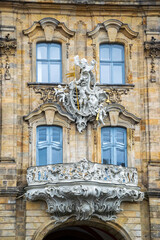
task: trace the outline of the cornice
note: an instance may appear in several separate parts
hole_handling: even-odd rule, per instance
[[[131,0],[133,1],[127,0],[129,1],[123,0],[118,1],[108,0],[99,1],[97,0],[54,0],[54,3],[63,4],[68,4],[85,5],[90,5],[94,4],[99,5],[106,5],[104,4],[111,5],[127,5],[148,6],[155,6],[160,5],[160,0],[151,1],[149,0]],[[51,1],[49,0],[16,0],[5,0],[4,2],[10,3],[8,2],[15,3],[47,3],[51,3]],[[53,5],[53,2],[52,3]]]

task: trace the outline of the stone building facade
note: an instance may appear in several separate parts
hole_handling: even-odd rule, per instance
[[[5,1],[1,0],[0,5],[0,94],[0,222],[0,239],[5,240],[89,239],[146,240],[160,240],[160,89],[160,60],[160,1],[126,0],[117,1],[107,0],[102,1],[86,0],[25,0],[17,1],[11,0]],[[42,153],[38,152],[37,131],[41,125],[49,129],[60,127],[62,139],[62,164],[51,165],[52,161],[44,159],[49,165],[40,164]],[[102,129],[108,129],[112,133],[118,129],[125,129],[126,139],[125,148],[126,160],[121,158],[123,165],[118,167],[111,154],[111,165],[102,162],[103,148]],[[59,47],[60,59],[51,61],[47,59],[47,66],[53,65],[53,74],[59,77],[60,81],[52,80],[52,73],[42,67],[46,62],[39,60],[37,53],[43,44],[49,53],[49,48]],[[123,61],[117,62],[107,60],[103,62],[103,56],[117,46],[123,46]],[[124,78],[119,82],[110,82],[109,70],[103,70],[103,66],[116,67],[113,71],[116,79]],[[89,91],[84,86],[83,80],[90,81]],[[89,112],[81,115],[80,111],[87,106]],[[79,62],[75,65],[74,58],[78,54]],[[65,101],[69,101],[69,108],[64,107]],[[59,66],[59,73],[55,70],[54,66]],[[80,97],[84,90],[86,97]],[[42,80],[51,77],[47,82]],[[42,65],[38,68],[39,61]]]

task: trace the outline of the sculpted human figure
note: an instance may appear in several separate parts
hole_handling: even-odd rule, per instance
[[[80,79],[72,81],[65,87],[59,86],[55,93],[58,98],[60,102],[62,102],[64,107],[72,116],[75,120],[77,128],[80,133],[86,128],[87,122],[91,121],[96,120],[100,123],[104,123],[103,119],[105,118],[106,114],[106,104],[107,94],[101,88],[96,85],[96,81],[94,75],[92,71],[96,63],[95,59],[91,61],[90,65],[88,64],[86,59],[84,58],[80,60],[78,56],[74,56],[75,65],[80,67]]]

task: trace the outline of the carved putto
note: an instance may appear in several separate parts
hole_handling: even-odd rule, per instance
[[[80,60],[78,56],[75,56],[74,61],[75,59],[75,65],[79,66],[81,71],[80,77],[79,80],[74,80],[64,87],[60,85],[58,85],[58,89],[55,89],[55,94],[60,102],[62,102],[63,106],[67,112],[71,114],[75,120],[77,125],[77,128],[80,133],[86,128],[87,124],[88,121],[92,121],[96,119],[99,123],[103,123],[103,120],[106,115],[105,106],[106,108],[106,101],[108,98],[108,96],[100,87],[96,86],[96,81],[94,75],[92,71],[96,63],[95,59],[91,61],[91,65],[88,64],[86,59],[84,58]]]

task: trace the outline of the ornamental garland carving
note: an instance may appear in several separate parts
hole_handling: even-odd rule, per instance
[[[156,57],[160,57],[160,42],[156,41],[157,40],[153,37],[152,37],[150,42],[145,42],[144,48],[146,52],[146,56],[151,58],[151,62],[150,79],[151,82],[156,82],[156,76],[155,63],[155,59]]]
[[[9,80],[11,79],[11,75],[9,69],[10,69],[9,56],[9,55],[13,55],[15,54],[15,50],[17,46],[17,43],[15,39],[11,39],[10,36],[10,34],[7,34],[5,38],[0,38],[0,46],[1,54],[6,56],[5,65],[5,72],[4,76],[5,80]]]
[[[88,220],[92,217],[96,217],[104,221],[110,221],[116,218],[116,214],[123,210],[119,206],[122,201],[143,201],[144,195],[137,186],[138,180],[136,168],[126,168],[119,166],[96,164],[98,163],[91,163],[85,159],[77,163],[62,164],[28,168],[27,175],[28,186],[26,189],[26,198],[31,201],[38,200],[42,200],[46,201],[48,207],[47,211],[56,222],[64,222],[71,217],[74,217],[78,220]]]

